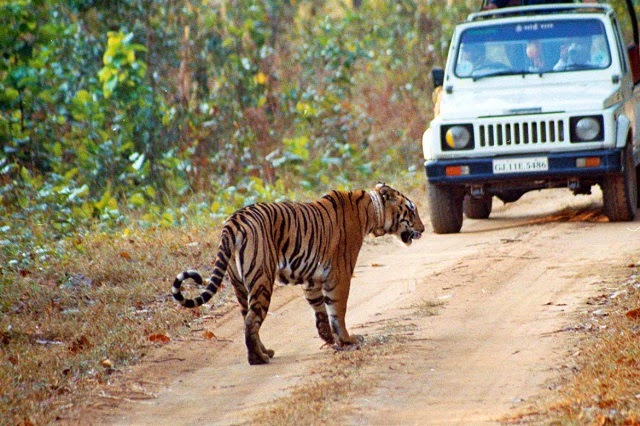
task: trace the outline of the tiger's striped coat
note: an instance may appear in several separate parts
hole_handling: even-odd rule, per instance
[[[238,210],[228,218],[221,233],[220,242],[212,274],[203,293],[194,299],[185,299],[180,290],[183,281],[190,278],[202,285],[203,279],[197,271],[187,271],[177,275],[172,288],[173,295],[183,306],[191,308],[204,304],[217,292],[227,271],[242,311],[249,364],[265,364],[274,355],[274,351],[265,348],[259,337],[259,330],[267,314],[275,280],[285,283],[302,285],[305,297],[314,310],[318,334],[325,342],[342,346],[356,343],[358,339],[347,332],[345,317],[351,279],[364,238],[368,234],[379,235],[394,234],[409,246],[413,239],[421,238],[424,228],[415,206],[408,198],[386,184],[379,184],[371,191],[333,191],[316,201],[308,203],[283,202],[254,204]]]

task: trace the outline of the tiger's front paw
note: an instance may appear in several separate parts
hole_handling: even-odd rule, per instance
[[[349,351],[353,351],[361,349],[364,342],[364,337],[360,335],[352,335],[347,339],[340,339],[340,343],[333,345],[333,349],[340,352]]]
[[[341,338],[338,338],[338,345],[341,346],[359,345],[364,342],[364,337],[360,335],[356,335],[354,334],[345,339]]]

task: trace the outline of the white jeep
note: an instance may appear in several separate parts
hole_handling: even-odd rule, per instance
[[[627,0],[628,12],[633,23],[634,41],[627,46],[612,5],[595,3],[548,4],[492,9],[474,13],[455,28],[445,69],[432,69],[435,86],[440,90],[439,111],[422,138],[431,221],[435,233],[453,233],[461,231],[464,213],[469,218],[487,218],[491,212],[493,195],[505,202],[517,201],[527,191],[566,186],[576,194],[590,194],[592,185],[600,185],[603,192],[604,214],[612,221],[629,221],[635,218],[639,200],[637,175],[640,171],[639,119],[640,81],[637,23],[631,0]]]

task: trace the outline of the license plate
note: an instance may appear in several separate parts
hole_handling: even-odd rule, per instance
[[[546,171],[549,169],[548,164],[548,157],[531,157],[529,158],[505,159],[497,159],[493,160],[493,174],[516,173]]]

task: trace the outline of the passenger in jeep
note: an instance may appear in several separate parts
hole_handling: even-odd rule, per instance
[[[468,77],[472,75],[474,71],[481,67],[485,60],[486,54],[484,44],[470,44],[463,47],[461,51],[461,55],[456,68],[456,74],[461,77]]]
[[[562,45],[558,62],[554,65],[553,70],[558,71],[581,69],[591,69],[606,68],[610,62],[610,58],[606,46],[602,41],[602,37],[595,36],[591,38],[581,38],[570,41]]]
[[[532,40],[527,43],[526,50],[526,55],[529,63],[528,66],[528,72],[541,72],[546,71],[548,67],[545,64],[545,60],[544,55],[542,51],[542,44],[537,40]]]

